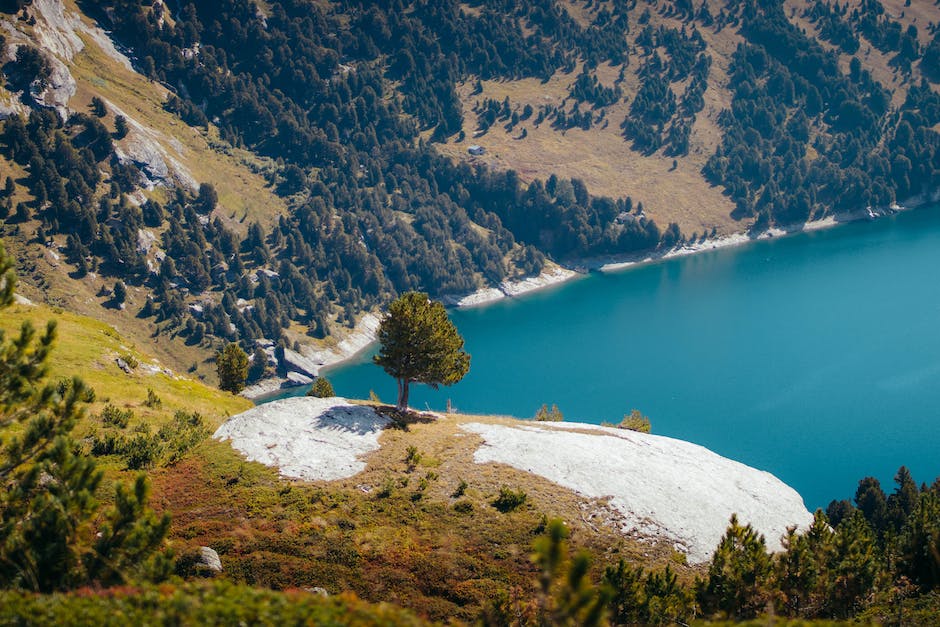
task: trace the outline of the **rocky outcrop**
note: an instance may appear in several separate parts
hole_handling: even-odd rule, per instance
[[[286,378],[293,388],[294,387],[312,384],[314,379],[298,372],[291,371],[287,373]]]
[[[68,103],[77,91],[77,84],[66,64],[53,56],[47,56],[50,64],[51,73],[48,79],[41,86],[34,83],[30,90],[30,97],[40,106],[54,109],[63,120],[67,119],[69,115]]]
[[[63,120],[70,114],[69,103],[77,91],[77,84],[69,69],[69,63],[84,50],[87,40],[128,71],[134,71],[131,62],[127,56],[120,52],[106,32],[97,26],[85,22],[80,14],[66,6],[62,0],[34,0],[28,10],[36,20],[30,37],[19,31],[13,22],[4,21],[4,34],[10,43],[7,57],[15,53],[15,48],[20,45],[36,45],[44,51],[52,73],[43,83],[35,83],[27,94],[11,94],[9,99],[0,97],[0,116],[26,112],[29,108],[16,101],[19,96],[30,99],[37,105],[55,109]],[[141,184],[149,189],[159,185],[180,185],[196,191],[198,183],[181,160],[184,148],[176,139],[167,137],[137,120],[112,102],[106,100],[109,110],[115,115],[122,115],[128,122],[129,134],[114,147],[121,162],[135,164],[146,178]]]
[[[248,460],[279,468],[281,474],[287,477],[309,480],[334,480],[352,476],[363,470],[366,465],[361,456],[379,448],[378,436],[391,420],[380,415],[371,407],[351,404],[341,398],[296,397],[284,399],[261,405],[228,419],[214,434],[214,439],[231,441],[233,448],[243,453]]]
[[[141,183],[150,190],[159,185],[181,185],[194,191],[198,189],[198,183],[189,170],[164,145],[169,145],[181,157],[183,149],[179,142],[169,140],[160,133],[143,125],[111,102],[107,106],[117,115],[123,115],[128,121],[129,133],[119,145],[115,146],[115,153],[123,163],[130,162],[137,166],[147,179]]]
[[[284,359],[285,365],[288,370],[303,374],[309,377],[314,378],[318,376],[320,366],[316,361],[286,347],[284,350]]]

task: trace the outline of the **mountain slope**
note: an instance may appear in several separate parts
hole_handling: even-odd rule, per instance
[[[587,2],[575,1],[322,4],[300,0],[254,4],[247,0],[201,1],[179,8],[163,2],[42,0],[5,13],[4,108],[31,116],[5,121],[0,156],[11,183],[2,204],[4,236],[20,253],[24,289],[33,297],[103,316],[137,338],[153,335],[163,359],[212,379],[211,356],[232,340],[284,371],[286,347],[310,355],[329,346],[396,294],[415,289],[449,299],[588,257],[663,252],[688,240],[810,220],[930,195],[940,177],[938,149],[940,42],[927,24],[935,9],[865,0],[834,6],[796,2]],[[110,296],[118,280],[132,287],[123,311]]]

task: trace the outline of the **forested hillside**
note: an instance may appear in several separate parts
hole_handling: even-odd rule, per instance
[[[940,120],[940,35],[923,6],[910,18],[901,3],[868,0],[844,3],[671,1],[399,2],[226,1],[174,3],[105,0],[69,2],[5,2],[4,106],[9,113],[0,133],[5,177],[0,212],[9,246],[22,248],[20,273],[41,297],[72,282],[118,317],[136,316],[133,327],[188,346],[195,367],[225,342],[240,342],[250,354],[260,339],[299,349],[341,331],[400,292],[419,288],[438,298],[541,272],[545,264],[668,248],[692,238],[808,221],[836,212],[883,207],[935,189],[940,168],[935,126]],[[96,42],[72,58],[49,44],[64,27],[52,17],[65,11],[89,29],[100,24],[162,100],[160,132],[205,138],[207,161],[234,160],[238,177],[178,173],[170,158],[163,174],[135,146],[157,125],[156,118],[107,90],[111,68],[104,62],[88,73],[77,70]],[[37,264],[43,250],[54,253],[62,262]],[[232,191],[234,179],[254,181]],[[466,152],[474,142],[483,155]]]

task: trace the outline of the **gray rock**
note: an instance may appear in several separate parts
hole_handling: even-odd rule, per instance
[[[284,360],[287,368],[314,378],[318,375],[320,365],[313,360],[299,353],[288,348],[284,349]]]
[[[291,371],[287,373],[286,378],[290,386],[298,386],[307,385],[313,383],[313,379],[303,374],[296,372]]]
[[[54,109],[63,121],[67,119],[69,115],[68,102],[77,90],[77,84],[66,65],[56,57],[52,55],[46,55],[51,68],[50,78],[41,86],[37,84],[31,85],[30,92],[35,102],[40,106]]]
[[[316,586],[318,587],[312,587],[304,588],[304,592],[305,591],[312,594],[317,595],[324,597],[328,597],[329,595],[328,591],[322,587]]]
[[[199,549],[199,557],[195,565],[196,569],[211,576],[222,572],[223,570],[220,558],[218,554],[214,549],[202,545]]]

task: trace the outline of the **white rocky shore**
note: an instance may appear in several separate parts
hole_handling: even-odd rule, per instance
[[[773,227],[756,234],[738,232],[723,236],[703,239],[697,242],[683,244],[666,251],[658,251],[651,253],[594,258],[578,264],[578,270],[582,272],[597,270],[604,272],[612,272],[647,263],[709,251],[743,245],[756,240],[763,240],[830,228],[845,223],[867,220],[872,220],[924,204],[928,199],[921,197],[910,198],[904,205],[893,204],[889,207],[876,209],[868,208],[855,211],[829,215],[825,217],[800,224],[782,227]]]
[[[517,280],[504,280],[496,287],[483,288],[472,293],[458,296],[447,296],[442,299],[446,305],[460,307],[471,307],[487,304],[508,297],[515,297],[527,293],[543,289],[569,280],[577,276],[578,272],[553,264],[545,267],[539,275]]]
[[[545,478],[564,488],[589,498],[607,498],[610,507],[617,512],[624,535],[669,541],[693,563],[706,562],[726,529],[732,512],[764,535],[771,550],[777,550],[788,526],[809,524],[812,518],[798,494],[771,474],[720,456],[703,447],[671,438],[579,423],[537,423],[520,421],[515,426],[477,422],[462,424],[462,430],[482,436],[483,444],[474,452],[474,461],[481,464],[501,463]],[[340,398],[322,399],[306,397],[274,401],[230,418],[214,435],[215,439],[228,440],[249,459],[277,468],[284,477],[306,480],[334,480],[353,476],[366,468],[365,455],[380,448],[379,435],[389,421],[369,407],[352,405]]]
[[[299,372],[313,377],[318,376],[321,369],[350,359],[365,349],[376,340],[380,317],[372,313],[368,313],[363,316],[355,327],[350,331],[334,346],[317,350],[306,349],[302,355],[290,350],[288,356],[289,366]],[[446,297],[442,300],[448,305],[460,307],[478,306],[508,297],[513,297],[552,286],[566,281],[578,276],[577,272],[555,265],[544,268],[542,273],[536,276],[514,281],[503,281],[498,288],[485,288],[469,294]],[[241,395],[254,400],[276,393],[285,388],[303,384],[301,380],[272,377],[261,381],[244,389]]]
[[[904,205],[893,204],[885,208],[867,208],[856,211],[829,215],[823,218],[788,227],[773,227],[756,235],[740,232],[681,245],[665,251],[599,257],[583,260],[569,268],[549,262],[539,275],[518,280],[505,280],[496,287],[482,288],[468,294],[445,296],[442,300],[447,306],[462,307],[474,307],[552,287],[584,275],[590,271],[613,272],[648,263],[713,250],[743,245],[753,241],[830,228],[839,224],[863,220],[872,220],[930,202],[940,201],[940,193],[931,197],[919,196],[908,199]],[[368,313],[335,347],[318,350],[308,350],[302,355],[297,355],[300,372],[318,377],[319,369],[346,361],[365,349],[375,341],[380,319],[376,314]],[[259,399],[302,382],[278,378],[269,378],[245,389],[241,394],[249,399]],[[313,364],[315,368],[307,368],[307,364]]]
[[[284,351],[289,366],[308,378],[319,376],[319,370],[351,358],[366,348],[376,340],[380,318],[372,313],[366,313],[359,321],[357,325],[334,346],[316,350],[307,349],[303,354],[291,350]],[[244,389],[240,395],[253,400],[273,394],[285,388],[309,383],[310,380],[271,377],[263,380]]]

